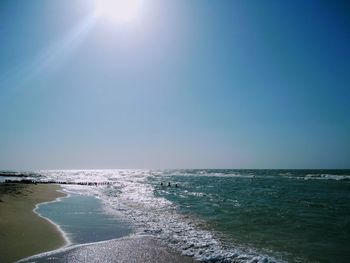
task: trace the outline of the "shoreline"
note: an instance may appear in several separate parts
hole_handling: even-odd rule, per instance
[[[65,196],[60,196],[54,199],[54,200],[37,203],[34,208],[33,211],[36,215],[51,223],[56,229],[60,234],[64,240],[64,245],[54,250],[59,249],[65,248],[71,245],[72,243],[70,239],[68,237],[67,233],[62,230],[61,226],[53,221],[49,218],[44,216],[37,211],[40,207],[42,205],[48,204],[51,203],[58,202],[62,201],[63,198],[67,198],[70,197],[70,194],[68,194],[62,191],[62,189],[59,185],[60,188],[55,192],[61,193]]]
[[[30,256],[64,247],[69,244],[69,240],[59,226],[50,220],[35,211],[42,203],[54,202],[58,199],[66,196],[66,194],[58,191],[62,188],[58,185],[47,185],[39,184],[35,185],[17,184],[0,184],[0,239],[2,244],[0,247],[0,261],[4,263],[17,261]]]
[[[96,252],[104,262],[156,262],[160,263],[179,262],[197,262],[194,258],[183,255],[155,237],[147,235],[127,235],[119,238],[87,243],[77,244],[73,245],[65,232],[61,229],[60,225],[39,213],[40,206],[45,204],[58,202],[70,196],[64,192],[60,191],[61,187],[57,185],[37,184],[39,185],[17,184],[0,184],[0,239],[1,243],[0,250],[0,262],[4,263],[17,262],[32,262],[33,258],[37,262],[45,262],[53,259],[57,262],[69,262],[72,257],[81,259],[84,262],[89,262]],[[134,247],[138,247],[137,251]]]
[[[149,263],[192,263],[199,262],[192,257],[186,256],[164,244],[161,240],[149,235],[132,235],[115,239],[76,245],[55,250],[28,257],[21,260],[18,262],[33,262],[42,263],[50,261],[59,262],[69,262],[73,259],[77,262],[117,262],[128,263],[132,262],[136,263],[140,262]]]

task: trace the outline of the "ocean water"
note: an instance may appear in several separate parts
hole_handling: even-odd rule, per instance
[[[103,241],[122,237],[130,234],[132,231],[127,222],[123,221],[121,217],[113,216],[106,214],[102,208],[100,200],[91,196],[71,194],[68,197],[62,198],[57,202],[52,202],[40,204],[36,210],[40,215],[50,219],[51,221],[60,226],[68,239],[70,245],[82,244]]]
[[[102,205],[103,211],[109,217],[124,218],[133,228],[133,233],[152,235],[162,240],[170,246],[186,255],[192,256],[201,261],[214,262],[349,262],[350,254],[350,170],[137,170],[75,170],[71,171],[40,171],[28,173],[27,177],[42,181],[53,180],[71,182],[108,182],[112,184],[97,186],[63,185],[65,190],[75,195],[90,196],[98,198]],[[20,177],[24,174],[13,174]],[[167,186],[170,181],[171,187]]]

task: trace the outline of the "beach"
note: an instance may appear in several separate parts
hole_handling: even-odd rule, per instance
[[[350,170],[236,170],[232,169],[222,170],[212,169],[208,170],[67,170],[44,171],[22,175],[18,173],[13,180],[24,178],[28,181],[42,183],[42,185],[25,185],[17,183],[11,186],[1,185],[0,219],[4,220],[3,211],[9,212],[14,209],[11,215],[14,219],[22,218],[21,226],[17,226],[14,232],[11,219],[1,223],[0,241],[1,255],[14,255],[18,250],[23,254],[24,248],[13,249],[13,244],[23,243],[25,239],[18,235],[20,227],[32,229],[42,225],[29,218],[28,213],[38,219],[32,211],[36,203],[55,199],[46,197],[39,200],[33,200],[34,190],[42,186],[41,195],[46,191],[57,196],[55,183],[60,182],[60,188],[69,195],[57,202],[50,202],[39,205],[35,212],[48,219],[60,228],[69,241],[69,246],[64,246],[54,250],[48,248],[44,237],[27,238],[27,242],[38,243],[39,250],[35,251],[31,248],[23,262],[87,262],[190,262],[196,260],[203,262],[233,262],[240,263],[255,262],[259,263],[276,262],[348,262],[350,234],[349,230],[350,192]],[[62,237],[57,233],[50,233],[49,237]],[[24,201],[24,204],[11,206],[10,201],[14,204]],[[9,236],[4,236],[4,228]],[[1,258],[0,262],[10,262]],[[7,248],[12,244],[12,251]]]
[[[20,262],[34,262],[38,263],[51,261],[56,262],[69,262],[73,263],[77,262],[87,262],[102,263],[113,262],[128,263],[132,262],[137,263],[141,262],[146,263],[189,263],[197,262],[192,258],[183,256],[178,252],[170,248],[163,243],[151,236],[131,236],[107,241],[69,247],[61,250],[32,257]]]
[[[39,253],[56,249],[65,245],[65,239],[59,231],[56,226],[47,220],[41,217],[33,211],[37,204],[52,201],[59,197],[66,195],[57,191],[61,188],[57,185],[45,185],[39,184],[35,185],[19,184],[0,184],[0,238],[1,242],[0,249],[0,262],[4,263],[13,262],[22,258]]]
[[[60,185],[46,184],[16,184],[0,184],[0,238],[1,242],[0,251],[0,263],[8,263],[17,261],[30,262],[35,258],[35,262],[45,262],[54,260],[56,262],[158,262],[196,262],[193,258],[182,256],[181,254],[155,238],[147,235],[131,235],[126,224],[118,221],[111,221],[111,218],[104,218],[102,213],[97,208],[98,203],[94,203],[97,199],[77,196],[71,196],[58,203],[47,203],[66,195],[57,191],[61,189]],[[67,242],[62,234],[55,224],[56,220],[45,209],[49,209],[54,214],[64,214],[70,218],[65,218],[64,225],[74,236],[68,246],[64,246]],[[85,232],[90,231],[96,235],[88,237],[81,229],[86,217]],[[39,203],[46,203],[43,209],[44,217],[48,216],[48,220],[42,217],[41,208],[35,209]],[[85,216],[79,220],[80,224],[70,216],[75,213]],[[105,236],[103,227],[108,227],[108,231],[112,237]],[[74,227],[79,229],[79,233],[74,233]],[[88,214],[95,214],[89,218]],[[107,239],[101,242],[95,241]]]

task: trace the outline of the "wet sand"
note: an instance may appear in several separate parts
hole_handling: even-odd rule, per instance
[[[61,188],[57,185],[45,185],[7,184],[0,184],[0,262],[4,263],[11,262],[39,253],[52,250],[61,247],[65,244],[65,240],[62,235],[54,225],[45,219],[37,215],[33,210],[37,204],[54,200],[58,197],[65,196],[64,194],[57,191]]]
[[[84,245],[80,245],[66,248],[56,252],[45,253],[45,255],[37,256],[28,259],[20,262],[34,262],[38,263],[45,262],[65,262],[76,263],[81,262],[104,263],[114,262],[123,263],[137,263],[141,262],[146,263],[191,263],[195,262],[192,258],[184,256],[163,244],[163,243],[150,236],[132,236],[134,237],[129,237]]]

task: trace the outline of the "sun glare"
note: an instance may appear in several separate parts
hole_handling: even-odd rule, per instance
[[[143,0],[96,0],[95,5],[95,15],[98,17],[103,17],[107,18],[112,21],[117,22],[130,22],[138,18],[142,3]]]

